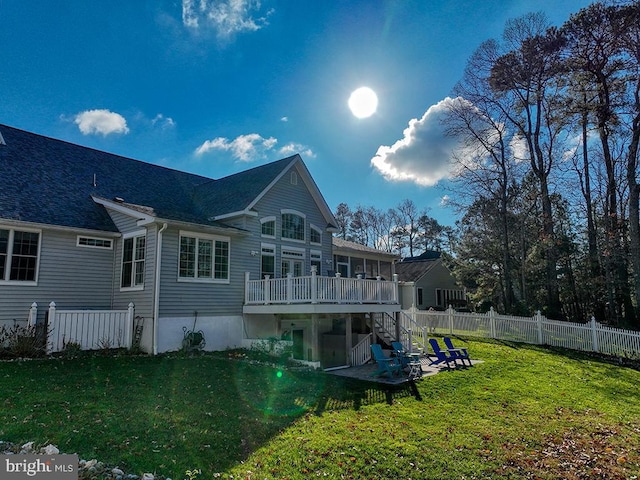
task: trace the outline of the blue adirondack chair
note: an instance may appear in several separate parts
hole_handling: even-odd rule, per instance
[[[391,343],[394,356],[399,359],[399,360],[404,370],[408,368],[410,378],[417,378],[422,376],[422,366],[419,353],[413,353],[406,351],[401,342],[397,341]]]
[[[435,338],[430,338],[429,342],[434,353],[437,359],[431,361],[430,365],[437,365],[442,363],[446,363],[447,367],[451,368],[450,364],[453,363],[454,369],[456,366],[456,357],[451,355],[444,351],[440,349],[440,346]]]
[[[378,370],[373,374],[378,375],[388,374],[391,378],[394,374],[399,376],[402,371],[402,366],[400,362],[394,357],[386,357],[383,352],[381,345],[377,344],[372,344],[371,346],[372,354],[378,366]]]
[[[453,346],[452,341],[449,337],[444,337],[443,340],[446,346],[448,351],[451,355],[455,355],[456,359],[460,359],[464,366],[465,359],[468,363],[470,367],[472,364],[468,352],[466,348],[457,348]]]

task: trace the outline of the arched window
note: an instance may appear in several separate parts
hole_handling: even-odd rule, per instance
[[[298,212],[291,210],[282,210],[282,238],[299,241],[305,241],[305,216]]]

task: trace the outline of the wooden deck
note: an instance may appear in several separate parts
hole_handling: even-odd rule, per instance
[[[400,385],[408,382],[412,379],[408,376],[406,372],[402,375],[389,377],[388,375],[375,375],[378,370],[376,363],[369,363],[364,365],[326,371],[326,373],[339,376],[370,382],[392,385]],[[445,365],[430,365],[431,359],[427,357],[421,357],[422,371],[422,376],[412,380],[418,380],[426,377],[435,375],[443,371],[454,370],[449,368]],[[472,360],[472,365],[480,362],[476,360]],[[462,367],[459,363],[457,369],[470,367]]]

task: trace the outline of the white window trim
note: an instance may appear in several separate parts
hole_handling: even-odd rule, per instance
[[[77,235],[76,246],[82,248],[86,248],[104,250],[113,250],[113,246],[114,242],[113,239],[107,238],[98,237],[94,237],[83,235]],[[80,241],[82,238],[90,240],[98,240],[106,242],[110,242],[108,247],[101,246],[81,244]]]
[[[313,230],[317,232],[319,234],[320,238],[320,242],[315,242],[311,241],[311,231],[310,234],[309,238],[311,246],[312,245],[322,245],[323,234],[322,229],[313,224],[309,224],[310,228],[310,231]]]
[[[280,226],[280,236],[282,241],[287,242],[291,242],[301,244],[306,244],[306,226],[307,222],[305,214],[299,211],[292,209],[281,209],[281,219],[283,214],[294,214],[298,216],[302,217],[305,224],[303,230],[303,234],[304,238],[302,240],[289,238],[282,236],[282,231],[283,225]]]
[[[303,260],[306,258],[306,252],[304,248],[300,248],[285,246],[281,246],[281,256],[284,258]]]
[[[276,217],[274,216],[269,216],[261,219],[260,218],[261,235],[263,238],[267,238],[276,239],[277,225]],[[267,235],[262,233],[262,225],[267,222],[268,222],[273,220],[274,224],[274,235]]]
[[[42,230],[38,229],[9,226],[0,225],[0,229],[9,231],[9,235],[7,249],[7,261],[5,265],[5,271],[0,272],[0,285],[10,285],[33,286],[37,286],[39,275],[39,269],[41,257],[42,239]],[[11,260],[13,252],[13,244],[14,234],[15,230],[23,232],[38,233],[39,237],[38,242],[38,249],[36,262],[35,277],[34,281],[4,280],[9,274],[11,266]]]
[[[260,275],[263,280],[264,276],[262,272],[262,257],[267,256],[274,258],[274,269],[273,276],[270,278],[275,278],[277,269],[276,268],[276,245],[268,243],[261,243],[260,260],[261,264],[260,265]],[[269,249],[270,251],[265,252],[265,249]]]
[[[230,237],[221,236],[189,231],[181,231],[179,232],[178,243],[177,274],[177,282],[192,283],[219,284],[230,284],[231,270],[231,244]],[[182,237],[189,237],[198,239],[211,240],[214,242],[212,253],[212,278],[184,277],[180,277],[180,242]],[[228,243],[228,263],[229,267],[228,274],[228,278],[224,279],[218,279],[214,277],[215,273],[215,241],[222,241]]]
[[[120,264],[120,276],[118,280],[120,287],[120,292],[143,291],[145,286],[146,280],[147,258],[147,242],[146,236],[147,232],[146,229],[143,229],[130,232],[123,234],[122,239],[121,255]],[[145,236],[145,277],[142,285],[136,285],[129,287],[122,287],[122,273],[124,257],[124,241],[130,238],[142,237],[140,236]],[[135,255],[135,241],[134,243],[134,257]],[[132,270],[132,275],[134,275],[135,270]]]

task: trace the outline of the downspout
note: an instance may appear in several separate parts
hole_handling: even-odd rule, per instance
[[[167,223],[164,223],[158,232],[157,237],[157,247],[156,256],[155,275],[153,317],[153,330],[152,347],[153,355],[158,355],[158,350],[157,346],[158,342],[158,326],[159,304],[159,300],[160,286],[162,245],[163,233],[167,227]]]

